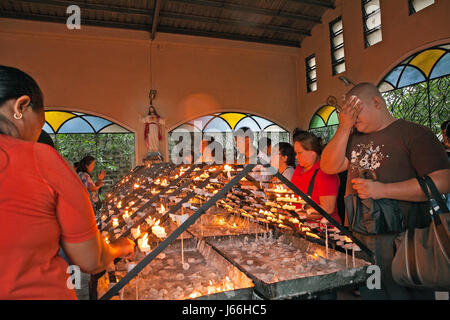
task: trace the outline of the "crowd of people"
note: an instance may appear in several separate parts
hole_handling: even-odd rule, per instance
[[[76,299],[75,292],[67,286],[68,264],[78,265],[83,273],[95,275],[103,271],[115,258],[128,256],[134,252],[134,242],[126,238],[107,244],[99,232],[96,219],[96,205],[98,201],[98,190],[102,187],[105,171],[100,172],[95,182],[91,179],[96,160],[88,155],[72,166],[52,147],[43,143],[37,143],[44,121],[44,106],[43,95],[38,85],[30,76],[15,68],[0,66],[0,220],[4,229],[0,236],[0,299]],[[429,175],[441,193],[450,193],[449,136],[449,121],[442,125],[443,145],[429,129],[414,123],[393,118],[376,86],[367,83],[357,85],[345,95],[339,115],[339,126],[335,135],[327,145],[313,133],[297,130],[293,133],[293,145],[283,141],[273,146],[269,142],[262,154],[249,147],[252,143],[247,137],[241,142],[235,141],[241,163],[249,163],[252,158],[262,157],[337,221],[351,228],[348,215],[353,198],[370,199],[387,198],[397,200],[403,227],[425,227],[430,220],[424,211],[412,211],[416,203],[425,203],[426,199],[415,177]],[[393,281],[390,269],[395,250],[395,240],[399,233],[391,232],[369,235],[351,231],[375,253],[376,263],[382,270],[382,288],[377,290],[360,289],[363,298],[394,299],[432,298],[432,291],[410,289],[400,286]],[[275,182],[261,165],[254,178],[264,183]],[[202,144],[203,151],[214,140]],[[345,202],[347,213],[342,210]],[[328,223],[324,217],[320,222]]]

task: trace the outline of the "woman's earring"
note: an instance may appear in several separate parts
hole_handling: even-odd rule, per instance
[[[20,112],[18,117],[14,112],[14,117],[17,121],[18,120],[22,119],[23,115],[22,112],[21,114]]]

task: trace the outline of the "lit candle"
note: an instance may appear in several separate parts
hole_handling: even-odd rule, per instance
[[[161,204],[161,206],[158,212],[161,214],[163,214],[167,211],[166,210],[163,204]]]
[[[145,253],[147,254],[151,249],[148,243],[148,233],[145,233],[143,237],[140,239],[138,239],[138,244],[140,251]]]
[[[122,201],[119,201],[118,205],[117,203],[117,208],[119,208],[119,210],[122,206]]]
[[[119,225],[118,218],[113,218],[113,226],[114,228],[118,226]]]
[[[139,238],[141,234],[140,227],[139,225],[137,228],[132,228],[131,231],[132,235],[134,238],[135,239]]]
[[[167,237],[164,227],[159,226],[160,220],[158,220],[154,226],[152,228],[152,232],[159,238],[163,238]]]
[[[139,184],[135,183],[133,187],[135,188],[133,189],[137,189],[141,186]]]

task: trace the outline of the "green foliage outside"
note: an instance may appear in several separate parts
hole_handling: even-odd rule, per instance
[[[80,161],[84,156],[89,155],[93,156],[96,160],[96,164],[92,176],[95,178],[101,170],[105,170],[107,174],[105,178],[104,185],[101,189],[99,196],[103,199],[110,186],[115,184],[124,175],[135,166],[135,143],[134,134],[130,133],[122,134],[108,134],[65,134],[51,135],[56,147],[60,154],[73,163]]]
[[[450,76],[449,76],[421,83],[415,85],[383,93],[384,98],[385,98],[389,109],[393,116],[397,118],[411,121],[429,127],[436,135],[440,136],[440,127],[442,123],[450,118],[450,102],[448,98],[450,94]]]

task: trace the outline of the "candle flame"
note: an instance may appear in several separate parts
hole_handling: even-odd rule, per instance
[[[350,240],[352,239],[346,236],[344,238],[345,242],[350,242],[350,243],[354,241]]]
[[[135,188],[133,189],[137,189],[141,186],[139,184],[135,183],[133,187]]]
[[[117,227],[119,225],[118,218],[113,218],[113,227]]]
[[[117,203],[117,208],[119,208],[119,210],[122,206],[122,201],[119,201],[118,205]]]

